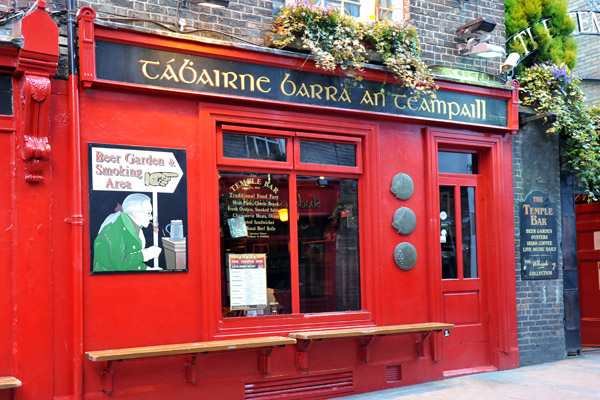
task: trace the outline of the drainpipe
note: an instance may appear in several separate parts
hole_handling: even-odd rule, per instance
[[[73,400],[82,399],[82,386],[83,338],[83,306],[82,283],[83,247],[83,222],[82,207],[81,158],[80,154],[81,144],[79,120],[79,95],[78,76],[76,56],[76,39],[75,32],[76,18],[75,11],[76,7],[75,0],[66,0],[67,10],[68,67],[68,93],[70,124],[70,143],[69,154],[71,163],[70,168],[71,174],[69,207],[71,216],[65,221],[71,225],[71,233],[70,250],[72,270],[73,319],[73,354],[72,364]]]

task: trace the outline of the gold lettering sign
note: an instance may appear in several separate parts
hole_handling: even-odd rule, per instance
[[[271,101],[363,111],[367,112],[506,127],[508,123],[508,95],[502,98],[481,96],[457,91],[449,92],[438,90],[435,97],[418,96],[408,89],[396,84],[364,80],[349,86],[347,79],[341,76],[241,62],[132,46],[118,43],[97,41],[96,52],[96,73],[98,79],[170,88],[201,93],[254,98]],[[132,58],[138,61],[129,65],[121,61]]]

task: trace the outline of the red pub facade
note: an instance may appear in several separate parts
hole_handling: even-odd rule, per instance
[[[190,398],[223,399],[328,398],[430,381],[457,375],[518,367],[516,312],[511,136],[518,129],[517,92],[513,87],[491,87],[440,80],[437,98],[419,98],[390,84],[381,91],[384,69],[367,68],[362,85],[347,90],[341,77],[321,71],[295,54],[267,49],[186,40],[100,26],[91,7],[79,10],[79,74],[66,81],[54,78],[58,61],[58,29],[41,6],[22,20],[23,47],[5,47],[0,58],[1,73],[7,78],[11,107],[0,117],[3,154],[0,246],[5,257],[0,284],[0,376],[16,376],[22,386],[0,391],[0,398],[31,399],[119,398],[134,399]]]

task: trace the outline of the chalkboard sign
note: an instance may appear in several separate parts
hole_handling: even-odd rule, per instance
[[[520,222],[521,256],[522,266],[521,273],[522,279],[558,279],[558,258],[556,205],[550,202],[548,196],[540,191],[534,191],[529,194],[520,206]]]

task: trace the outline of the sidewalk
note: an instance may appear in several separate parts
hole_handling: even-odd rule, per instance
[[[482,400],[557,400],[600,399],[600,348],[584,349],[582,355],[555,362],[523,367],[511,370],[485,373],[453,378],[434,382],[338,398],[346,400],[411,400],[415,399],[424,400],[469,400],[473,399]]]

